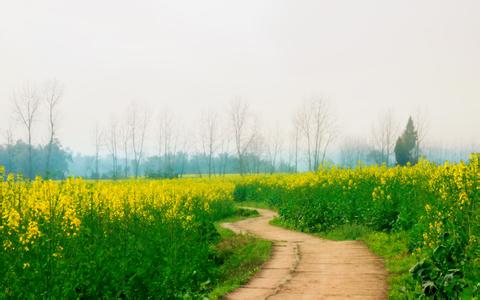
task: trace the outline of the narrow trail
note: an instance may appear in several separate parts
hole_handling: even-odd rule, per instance
[[[386,271],[382,259],[376,256],[360,241],[332,241],[318,238],[310,235],[281,228],[269,224],[270,220],[277,215],[274,211],[262,209],[257,209],[261,216],[232,223],[225,223],[221,225],[238,233],[249,233],[274,242],[271,258],[253,278],[245,285],[228,295],[226,299],[387,299]]]

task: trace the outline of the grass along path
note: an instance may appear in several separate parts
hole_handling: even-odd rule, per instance
[[[226,296],[230,299],[337,299],[343,298],[372,299],[385,299],[387,295],[387,273],[384,267],[383,260],[371,253],[363,243],[358,241],[332,241],[274,226],[268,223],[278,214],[270,210],[257,208],[261,216],[231,223],[223,223],[224,227],[238,233],[251,233],[262,238],[273,241],[273,249],[271,258],[254,277],[250,282]]]
[[[272,243],[268,241],[249,234],[237,234],[230,230],[222,227],[220,223],[215,223],[216,231],[220,234],[220,241],[214,246],[220,265],[219,269],[220,279],[213,290],[208,295],[208,299],[219,299],[247,282],[260,268],[260,266],[270,258]],[[235,222],[260,215],[256,210],[250,210],[239,208],[234,216],[223,220],[220,222]]]

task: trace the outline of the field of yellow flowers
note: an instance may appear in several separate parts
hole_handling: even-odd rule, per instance
[[[27,181],[13,175],[5,176],[0,169],[0,193],[0,298],[141,298],[158,297],[163,298],[194,297],[200,293],[216,275],[216,268],[211,245],[217,234],[213,222],[231,214],[234,208],[232,199],[233,183],[220,180],[211,181],[195,179],[153,181],[143,180],[134,180],[99,182],[71,179],[63,181],[41,180]]]
[[[219,263],[213,244],[219,239],[214,223],[235,213],[234,200],[264,202],[278,209],[281,222],[293,228],[310,232],[328,232],[343,226],[358,225],[389,236],[398,233],[408,237],[408,254],[415,260],[408,275],[415,284],[416,292],[439,298],[456,298],[477,293],[480,289],[480,176],[479,157],[474,155],[467,163],[437,165],[424,161],[412,167],[359,167],[355,169],[324,168],[313,173],[204,179],[91,181],[79,179],[59,181],[37,179],[33,181],[23,180],[21,176],[5,175],[0,167],[0,277],[0,298],[198,298],[208,294],[219,275]],[[386,244],[394,240],[388,238],[381,243]]]
[[[252,176],[244,178],[236,187],[234,193],[236,200],[243,200],[265,202],[279,210],[280,220],[285,225],[308,232],[327,232],[346,225],[363,226],[376,232],[392,233],[401,232],[407,234],[409,252],[416,258],[417,264],[412,267],[410,276],[417,282],[418,289],[426,295],[441,298],[458,298],[466,293],[470,295],[478,293],[480,285],[480,171],[478,155],[472,155],[468,163],[437,165],[424,161],[412,167],[359,167],[355,169],[341,169],[337,168],[321,169],[314,173],[291,175],[263,176]]]

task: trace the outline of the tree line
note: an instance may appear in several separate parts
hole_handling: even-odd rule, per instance
[[[210,176],[237,173],[241,174],[310,171],[316,170],[320,165],[336,163],[342,167],[354,167],[359,164],[383,164],[390,166],[397,164],[415,164],[421,156],[434,158],[439,161],[446,158],[452,151],[434,151],[424,145],[428,127],[428,120],[424,114],[417,113],[409,119],[405,130],[401,132],[392,112],[384,112],[373,125],[369,138],[360,139],[344,137],[342,142],[335,117],[327,100],[322,97],[312,97],[302,102],[292,114],[292,118],[270,129],[261,126],[261,120],[249,104],[240,98],[233,99],[226,109],[210,109],[200,113],[194,128],[186,129],[179,117],[167,109],[157,112],[133,102],[123,113],[94,125],[92,142],[94,151],[92,155],[78,154],[74,155],[63,147],[57,136],[59,115],[64,93],[64,85],[52,79],[36,89],[28,84],[13,92],[12,101],[17,124],[23,129],[23,138],[14,139],[11,129],[6,131],[4,144],[0,146],[0,165],[4,165],[8,172],[21,173],[30,178],[40,175],[47,178],[63,178],[67,176],[80,176],[92,178],[121,178],[145,176],[150,178],[175,177],[191,174],[198,176]],[[40,126],[46,127],[48,135],[43,144],[33,145],[32,141]],[[47,121],[39,124],[40,114]],[[339,145],[335,150],[332,145]]]
[[[327,153],[336,135],[334,119],[330,113],[328,102],[321,98],[312,98],[302,104],[292,119],[294,130],[290,132],[283,132],[279,126],[266,130],[260,126],[260,119],[248,103],[240,98],[234,98],[225,110],[208,110],[201,113],[194,128],[187,132],[181,127],[182,122],[168,109],[153,114],[149,109],[134,103],[128,107],[123,115],[111,118],[106,124],[94,126],[94,145],[95,153],[88,159],[72,159],[84,163],[83,172],[94,178],[110,177],[115,178],[144,176],[151,177],[173,177],[191,174],[202,176],[224,175],[231,173],[241,174],[287,172],[295,172],[306,169],[313,170],[327,161]],[[146,155],[146,144],[150,144],[149,155]],[[294,145],[288,144],[288,140],[295,140]]]

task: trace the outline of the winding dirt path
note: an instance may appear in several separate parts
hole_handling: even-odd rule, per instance
[[[322,239],[306,234],[292,231],[268,224],[270,220],[277,215],[274,211],[255,208],[262,216],[231,223],[224,223],[223,226],[236,232],[250,233],[274,242],[271,259],[263,265],[261,270],[247,284],[227,295],[227,299],[387,299],[386,271],[383,260],[371,253],[361,241],[333,241]]]

